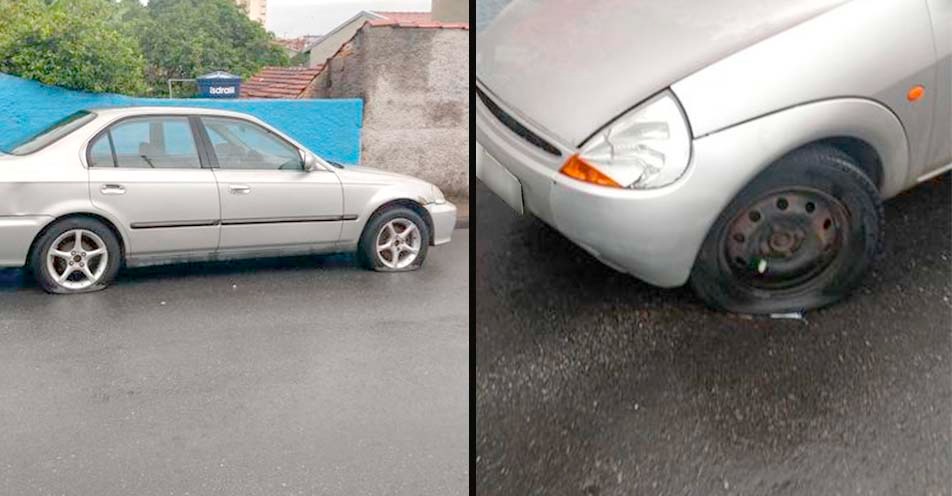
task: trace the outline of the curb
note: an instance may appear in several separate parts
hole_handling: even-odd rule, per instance
[[[455,229],[468,229],[470,226],[470,198],[467,196],[463,197],[448,197],[447,199],[457,207],[457,217],[455,227]]]

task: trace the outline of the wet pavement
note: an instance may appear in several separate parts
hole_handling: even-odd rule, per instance
[[[885,256],[853,298],[827,309],[805,314],[806,321],[747,318],[710,311],[687,289],[659,290],[607,268],[539,221],[517,215],[478,182],[474,191],[476,267],[473,346],[476,357],[476,483],[479,494],[572,495],[837,495],[952,495],[952,338],[952,177],[947,174],[887,202],[887,246]]]
[[[312,257],[136,269],[123,272],[113,287],[92,295],[49,297],[13,271],[0,271],[0,495],[166,495],[255,494],[442,495],[467,494],[469,485],[468,346],[468,230],[458,230],[451,245],[432,249],[423,271],[401,274],[379,274],[358,269],[349,257]]]

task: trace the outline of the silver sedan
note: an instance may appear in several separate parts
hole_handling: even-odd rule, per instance
[[[355,252],[360,263],[370,269],[387,272],[415,270],[424,263],[428,247],[450,242],[457,211],[436,186],[419,179],[365,167],[344,167],[318,156],[288,136],[248,114],[207,109],[129,107],[76,112],[0,155],[0,267],[29,267],[44,290],[53,293],[77,293],[106,287],[121,267],[263,256]]]

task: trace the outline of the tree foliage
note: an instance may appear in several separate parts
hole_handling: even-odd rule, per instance
[[[154,87],[162,88],[168,78],[190,78],[216,70],[223,70],[245,77],[252,75],[265,65],[287,65],[289,61],[282,48],[273,43],[273,37],[259,24],[249,19],[233,0],[151,0],[148,6],[148,16],[136,26],[142,51],[148,61],[147,80]]]
[[[145,6],[136,0],[0,0],[0,71],[56,85],[99,92],[117,92],[129,94],[164,94],[168,78],[192,78],[211,71],[222,70],[248,77],[266,65],[287,65],[289,60],[282,48],[273,43],[273,35],[248,17],[232,0],[151,0]]]
[[[145,62],[136,39],[117,27],[112,18],[113,5],[103,0],[61,0],[49,4],[39,0],[0,0],[0,66],[0,71],[49,84],[99,92],[117,92],[137,94],[145,90]]]

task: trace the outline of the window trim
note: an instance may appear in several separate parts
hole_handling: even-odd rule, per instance
[[[27,153],[13,153],[13,149],[20,147],[27,142],[17,143],[11,146],[11,150],[2,152],[14,156],[28,156],[39,152],[55,144],[68,136],[73,134],[96,121],[99,116],[93,111],[82,109],[60,119],[61,121],[76,114],[85,113],[70,122],[70,123],[76,120],[92,116],[87,121],[68,133],[64,134],[32,151]],[[54,122],[43,131],[49,132],[53,127]],[[39,132],[30,137],[35,139],[39,134]],[[60,125],[66,125],[61,122]]]
[[[204,118],[209,118],[238,121],[248,124],[262,130],[267,134],[275,138],[297,152],[297,154],[301,161],[301,170],[295,169],[223,169],[227,170],[268,171],[291,172],[305,172],[306,163],[303,157],[301,148],[278,134],[268,127],[242,117],[226,115],[201,114],[195,116],[200,124],[200,133],[203,139],[203,145],[207,151],[209,160],[212,168],[218,169],[222,168],[219,162],[213,146],[205,128]]]
[[[113,169],[132,170],[182,170],[191,171],[211,168],[204,152],[204,143],[200,141],[196,135],[195,123],[193,121],[194,115],[190,114],[162,113],[148,113],[150,114],[131,115],[120,117],[108,123],[88,140],[85,145],[84,155],[87,169],[108,169],[108,167],[92,166],[91,151],[94,145],[104,134],[108,135],[113,157]],[[127,120],[155,118],[162,117],[184,118],[189,124],[189,128],[195,145],[200,167],[178,168],[153,168],[131,167],[119,167],[111,133],[112,128]]]

